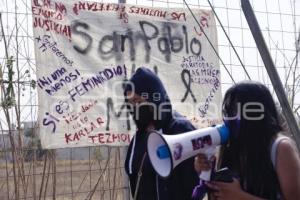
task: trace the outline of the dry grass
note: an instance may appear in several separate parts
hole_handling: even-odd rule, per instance
[[[63,199],[75,199],[82,200],[87,198],[89,194],[94,188],[99,181],[95,192],[91,199],[102,199],[109,200],[122,199],[122,193],[127,189],[122,180],[124,175],[122,163],[114,159],[106,160],[100,162],[96,160],[72,161],[69,160],[52,162],[44,161],[35,162],[35,173],[33,169],[33,163],[25,163],[24,167],[25,175],[25,183],[22,182],[22,178],[18,176],[18,181],[20,185],[20,199],[54,199],[54,196],[56,200]],[[8,164],[7,168],[9,173],[7,186],[7,178],[6,165],[1,163],[0,168],[0,199],[2,200],[8,199],[8,186],[10,199],[14,199],[14,186],[12,168],[12,164]],[[56,168],[56,173],[53,173],[53,168],[54,164]],[[52,194],[55,189],[55,195]],[[34,198],[34,193],[36,194],[36,198]]]

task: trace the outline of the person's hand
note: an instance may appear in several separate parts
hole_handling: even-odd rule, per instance
[[[219,200],[238,200],[243,199],[245,192],[241,189],[240,182],[236,179],[234,177],[233,182],[230,183],[213,181],[209,182],[206,182],[206,184],[209,188],[213,190],[213,194],[216,199]]]
[[[197,173],[200,174],[202,170],[203,171],[207,171],[211,169],[212,167],[212,162],[217,158],[214,156],[212,156],[209,161],[207,157],[205,154],[198,154],[195,158],[194,163],[194,167]]]

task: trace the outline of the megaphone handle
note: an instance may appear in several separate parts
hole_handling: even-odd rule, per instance
[[[200,175],[199,176],[200,179],[206,181],[210,181],[211,174],[212,170],[207,170],[209,171],[201,171]]]
[[[212,164],[212,168],[209,170],[205,171],[201,171],[200,175],[199,176],[200,179],[206,181],[210,181],[211,177],[212,170],[215,168],[215,161],[213,161]],[[214,154],[210,154],[209,153],[208,158],[210,161],[211,159],[213,155]]]

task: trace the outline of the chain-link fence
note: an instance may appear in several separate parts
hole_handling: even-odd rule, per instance
[[[0,165],[0,199],[103,199],[107,200],[124,199],[129,199],[129,189],[123,165],[127,147],[94,147],[48,150],[42,149],[38,136],[39,129],[36,125],[38,104],[37,93],[35,85],[36,75],[33,41],[31,5],[31,0],[0,0],[1,23],[0,42],[1,88],[14,87],[14,99],[3,98],[3,91],[1,104]],[[191,0],[186,1],[191,8],[197,8],[214,9],[216,18],[218,31],[218,51],[224,65],[220,65],[222,81],[222,88],[223,92],[235,82],[250,79],[264,82],[273,92],[273,89],[245,19],[238,0]],[[300,46],[300,2],[289,0],[254,0],[251,1],[270,51],[285,88],[289,100],[297,116],[298,116],[300,102],[299,89],[300,73],[298,65]],[[184,1],[178,0],[126,0],[128,4],[158,7],[186,7]],[[12,65],[18,76],[15,81],[6,81],[10,76],[12,72],[2,67]]]

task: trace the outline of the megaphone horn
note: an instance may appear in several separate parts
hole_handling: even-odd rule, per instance
[[[224,125],[216,125],[218,126],[205,128],[188,132],[183,134],[171,135],[163,135],[158,132],[154,131],[149,134],[147,144],[147,149],[150,160],[155,171],[162,177],[168,177],[173,169],[179,164],[185,160],[198,154],[199,153],[204,153],[209,148],[215,147],[221,144],[227,143],[229,136],[229,132],[228,128]]]

